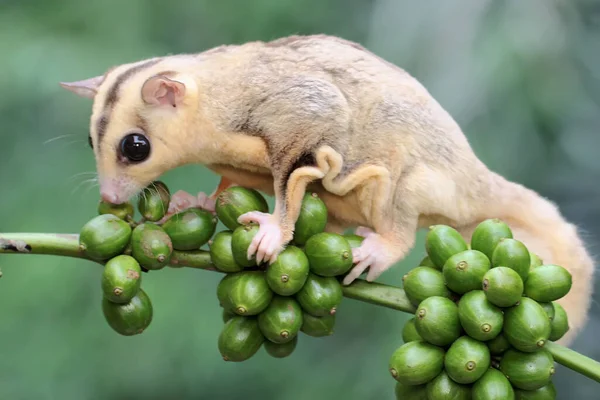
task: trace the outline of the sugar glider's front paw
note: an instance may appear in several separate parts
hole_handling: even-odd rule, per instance
[[[214,213],[216,212],[216,197],[214,197],[210,196],[203,192],[199,192],[197,196],[197,207],[198,207],[211,212]]]
[[[203,192],[201,192],[196,196],[184,191],[180,190],[171,196],[168,210],[164,217],[158,223],[163,223],[173,215],[179,212],[192,208],[201,208],[214,213],[215,211],[215,200],[211,198]]]
[[[271,214],[255,211],[243,214],[238,218],[238,222],[242,224],[248,224],[253,222],[259,224],[259,230],[248,248],[247,256],[249,260],[256,252],[256,260],[259,264],[264,261],[274,262],[279,254],[283,249],[286,241],[282,230],[278,220]]]
[[[190,208],[195,207],[197,202],[197,198],[189,193],[181,190],[180,190],[172,195],[169,205],[168,213],[176,213],[184,210]]]
[[[369,268],[366,279],[367,281],[372,282],[388,269],[396,262],[398,258],[392,243],[382,236],[367,228],[361,227],[356,230],[356,234],[364,237],[362,244],[357,248],[353,248],[353,262],[356,264],[343,279],[343,284],[348,285],[356,279]]]

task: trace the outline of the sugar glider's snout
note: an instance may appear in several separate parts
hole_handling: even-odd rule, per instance
[[[121,204],[125,201],[121,201],[120,202],[119,197],[115,191],[109,188],[105,187],[101,188],[100,192],[101,198],[102,200],[111,204]]]
[[[100,195],[103,200],[112,204],[121,204],[127,201],[141,190],[134,182],[125,176],[122,175],[117,177],[108,177],[100,178]]]

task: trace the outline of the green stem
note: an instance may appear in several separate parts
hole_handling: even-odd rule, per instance
[[[342,286],[344,296],[350,298],[368,303],[385,307],[409,313],[415,313],[416,308],[408,299],[403,289],[396,287],[379,283],[372,283],[362,280],[356,280],[348,286]]]
[[[75,234],[21,233],[0,233],[0,254],[28,254],[55,255],[90,260],[79,250],[79,236]],[[396,287],[379,283],[370,283],[360,279],[347,286],[343,286],[343,293],[345,297],[384,307],[409,313],[414,313],[416,309],[409,301],[403,289]],[[565,347],[552,342],[547,342],[545,347],[553,356],[556,362],[600,383],[600,363],[590,358]],[[186,267],[213,271],[217,271],[211,262],[209,252],[201,249],[194,251],[174,251],[169,265],[174,268]]]
[[[599,362],[563,346],[561,346],[553,342],[547,342],[544,347],[548,351],[552,354],[555,361],[564,366],[580,373],[600,383],[600,362]]]
[[[0,253],[15,254],[30,254],[53,255],[89,259],[79,248],[79,234],[57,234],[35,233],[0,233]]]
[[[204,250],[188,251],[179,251],[175,250],[172,254],[169,265],[170,267],[175,268],[187,267],[190,268],[201,269],[220,272],[212,264],[209,252]]]

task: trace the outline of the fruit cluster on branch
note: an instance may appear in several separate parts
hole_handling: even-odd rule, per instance
[[[469,245],[454,228],[444,225],[431,226],[427,234],[425,246],[427,255],[418,266],[407,273],[402,280],[407,297],[416,307],[415,316],[405,323],[402,334],[404,343],[393,354],[389,363],[390,372],[396,381],[396,394],[398,399],[478,399],[482,400],[519,399],[556,399],[556,391],[551,379],[555,372],[553,355],[545,349],[548,341],[561,339],[569,329],[567,313],[556,301],[568,294],[572,285],[572,275],[562,266],[543,263],[539,256],[529,251],[525,244],[515,239],[509,226],[501,220],[489,219],[479,224],[474,231]]]
[[[314,193],[305,193],[292,242],[279,254],[276,261],[270,265],[267,261],[256,262],[256,254],[249,256],[248,249],[260,227],[255,224],[242,225],[237,219],[245,213],[254,211],[268,212],[268,203],[258,191],[236,186],[226,190],[217,197],[215,214],[196,208],[183,210],[162,221],[170,204],[170,191],[164,183],[158,181],[146,188],[140,197],[138,209],[143,218],[140,222],[133,220],[134,208],[132,204],[113,205],[103,202],[99,203],[98,214],[84,225],[79,236],[79,250],[89,258],[105,264],[102,276],[103,312],[108,323],[117,333],[128,336],[142,333],[152,321],[152,303],[141,287],[141,272],[159,270],[172,263],[178,264],[178,252],[190,254],[201,252],[204,245],[208,245],[210,260],[215,269],[225,274],[216,289],[218,302],[223,309],[224,326],[218,340],[219,350],[224,360],[240,362],[249,359],[262,347],[273,357],[289,356],[295,349],[299,332],[315,337],[330,336],[334,330],[336,311],[343,298],[343,289],[339,279],[352,268],[352,248],[360,245],[363,238],[356,235],[340,235],[324,231],[327,220],[327,209],[322,200]],[[216,233],[218,219],[228,228]]]
[[[258,207],[260,212],[268,212],[266,202],[258,192],[235,186],[222,193],[216,201],[216,213],[228,229],[216,234],[210,246],[211,259],[216,268],[227,273],[217,287],[218,302],[223,308],[223,319],[225,323],[218,342],[220,352],[225,360],[244,361],[253,356],[263,346],[269,355],[280,358],[289,356],[296,348],[300,332],[313,337],[330,336],[334,330],[336,311],[342,300],[343,294],[342,287],[338,279],[352,267],[352,247],[360,244],[363,239],[354,235],[346,236],[324,232],[327,219],[327,209],[321,199],[314,193],[305,194],[292,241],[270,265],[266,262],[257,263],[255,256],[248,257],[248,249],[259,228],[255,225],[242,225],[237,222],[239,216]]]

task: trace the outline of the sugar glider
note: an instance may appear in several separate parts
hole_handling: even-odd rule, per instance
[[[555,204],[522,185],[509,181],[486,167],[476,156],[458,124],[413,76],[358,44],[328,35],[290,36],[272,41],[220,46],[197,54],[170,55],[119,65],[98,76],[60,85],[77,94],[94,100],[89,135],[95,156],[102,198],[113,203],[124,202],[166,171],[188,163],[200,163],[223,177],[213,196],[175,193],[174,206],[214,208],[214,196],[231,184],[255,188],[275,197],[274,213],[251,212],[239,217],[242,223],[256,222],[261,226],[248,254],[272,262],[291,239],[305,190],[316,191],[329,208],[328,231],[339,232],[351,226],[366,239],[353,253],[355,265],[342,282],[348,284],[367,271],[366,281],[372,281],[404,257],[414,247],[417,229],[435,224],[448,224],[458,229],[468,241],[475,226],[486,218],[501,218],[512,226],[515,236],[545,261],[566,267],[574,278],[571,292],[559,301],[568,312],[571,330],[561,341],[569,344],[586,320],[591,301],[594,265],[575,226],[565,220]]]

